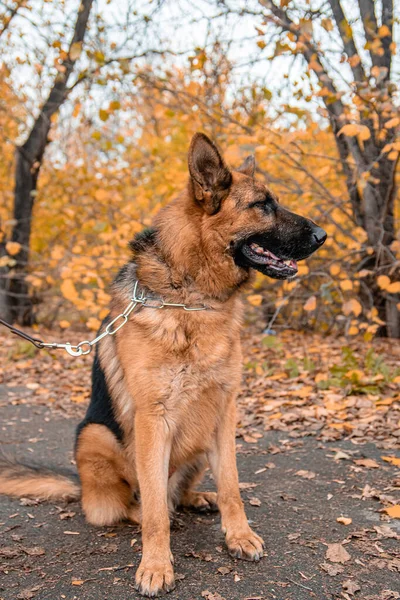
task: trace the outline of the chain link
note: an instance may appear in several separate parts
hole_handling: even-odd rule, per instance
[[[166,307],[175,308],[181,308],[186,311],[196,311],[209,310],[209,308],[203,304],[196,306],[187,306],[186,304],[165,302],[162,298],[158,299],[148,298],[145,294],[144,290],[139,290],[139,283],[136,279],[130,302],[123,312],[118,315],[107,325],[102,333],[92,340],[85,340],[75,345],[68,343],[48,343],[40,341],[36,344],[38,348],[65,349],[69,355],[76,357],[90,354],[93,348],[100,340],[109,335],[115,335],[128,321],[130,315],[139,303],[144,308],[162,309]]]

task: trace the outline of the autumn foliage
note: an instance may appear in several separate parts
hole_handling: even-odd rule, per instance
[[[316,220],[330,235],[317,255],[300,264],[299,274],[293,281],[279,282],[258,275],[254,289],[248,291],[248,319],[261,319],[268,329],[287,327],[336,331],[368,340],[385,328],[385,298],[400,309],[400,284],[398,273],[400,238],[391,238],[383,250],[391,255],[391,262],[378,260],[379,248],[354,207],[369,187],[377,186],[376,163],[360,171],[350,151],[355,144],[360,152],[369,150],[373,136],[383,157],[396,166],[400,150],[398,133],[400,121],[390,101],[394,91],[386,81],[384,67],[377,59],[395,50],[386,46],[388,30],[381,27],[374,33],[367,28],[367,48],[374,60],[365,82],[356,82],[351,98],[346,90],[338,92],[325,77],[320,44],[313,53],[313,26],[306,17],[298,22],[288,3],[260,2],[260,25],[254,37],[260,56],[269,48],[268,33],[273,25],[279,33],[272,55],[305,55],[310,95],[326,105],[318,114],[307,108],[307,93],[296,93],[303,103],[281,105],[279,118],[270,113],[271,91],[257,81],[238,87],[233,64],[217,40],[210,50],[199,48],[161,70],[154,69],[149,62],[135,64],[119,61],[118,71],[106,72],[102,85],[110,87],[94,110],[87,107],[82,93],[71,94],[64,116],[53,115],[50,140],[34,195],[33,221],[27,279],[37,321],[66,328],[78,322],[95,331],[107,311],[109,282],[128,255],[127,244],[134,234],[150,224],[153,214],[184,187],[187,177],[186,154],[190,136],[201,129],[217,141],[231,166],[237,165],[251,152],[257,157],[257,176],[265,181],[280,198],[281,203]],[[12,109],[1,111],[0,212],[1,244],[0,275],[11,277],[22,248],[12,237],[14,145],[18,137],[18,114],[21,98],[13,95],[9,72],[4,68],[0,75],[2,105]],[[362,65],[359,55],[348,55],[352,31],[348,24],[342,59],[355,77]],[[94,79],[98,84],[108,57],[91,52],[96,64]],[[330,12],[320,15],[322,28],[329,34],[338,25]],[[345,107],[336,124],[329,120],[329,107],[340,101]],[[130,93],[118,94],[116,82],[134,74]],[[394,232],[399,230],[399,195],[394,201]],[[350,170],[344,170],[341,141],[346,139],[349,153],[345,160]],[[358,198],[349,198],[349,177],[354,177],[353,186]]]

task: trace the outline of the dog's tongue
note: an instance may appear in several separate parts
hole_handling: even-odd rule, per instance
[[[297,263],[296,260],[294,260],[292,259],[289,264],[290,267],[296,270],[298,269]]]

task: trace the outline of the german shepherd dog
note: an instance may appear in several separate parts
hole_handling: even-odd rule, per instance
[[[242,318],[241,289],[251,281],[253,269],[278,280],[296,276],[297,261],[308,257],[324,243],[327,234],[312,221],[283,208],[264,184],[256,179],[254,157],[248,157],[240,168],[231,172],[214,143],[204,133],[196,133],[192,139],[188,155],[189,179],[185,190],[158,213],[151,228],[137,235],[131,243],[132,258],[120,271],[113,284],[110,314],[103,324],[102,329],[124,310],[129,303],[135,281],[154,300],[151,307],[138,306],[122,329],[100,341],[94,360],[91,401],[85,419],[77,429],[76,456],[80,485],[72,478],[51,471],[3,462],[0,472],[0,493],[54,500],[81,498],[87,522],[99,526],[112,525],[126,518],[142,524],[143,558],[136,573],[136,588],[146,597],[174,589],[173,559],[170,549],[170,513],[178,506],[206,509],[218,507],[229,553],[234,557],[257,561],[263,556],[264,541],[249,527],[240,496],[235,451],[235,401],[241,381],[241,362],[240,333]],[[211,468],[218,493],[196,491],[208,463]],[[164,301],[202,310],[167,307],[157,309]]]

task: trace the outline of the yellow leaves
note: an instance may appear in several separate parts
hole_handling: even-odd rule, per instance
[[[379,287],[383,290],[388,292],[389,293],[400,293],[400,282],[393,282],[392,284],[390,278],[386,275],[382,275],[377,278],[377,283]]]
[[[400,293],[400,282],[393,282],[388,286],[387,291],[388,293],[397,294],[395,293]]]
[[[341,271],[341,269],[339,265],[338,264],[334,264],[329,267],[330,274],[334,277],[336,277]]]
[[[261,294],[255,294],[247,296],[247,301],[253,306],[260,306],[262,302],[263,298]]]
[[[334,27],[331,19],[325,18],[321,20],[321,24],[324,29],[329,32],[333,30]]]
[[[337,522],[346,526],[350,525],[352,523],[352,519],[351,518],[347,518],[343,516],[336,518],[336,520]]]
[[[72,114],[72,115],[75,119],[79,114],[82,106],[80,102],[77,102],[74,107]]]
[[[398,117],[394,117],[386,122],[384,125],[384,126],[386,129],[390,129],[396,127],[400,124],[400,118]]]
[[[393,465],[396,466],[400,467],[400,458],[393,456],[384,456],[380,457],[386,462],[388,462]]]
[[[51,251],[51,258],[56,261],[59,261],[64,257],[65,251],[63,247],[59,245],[56,245]]]
[[[94,194],[96,200],[100,201],[104,201],[108,199],[109,199],[109,194],[106,190],[99,188],[101,189],[97,189]]]
[[[302,265],[298,265],[298,276],[303,276],[308,274],[309,272],[309,266],[308,268],[307,264],[300,264]]]
[[[10,241],[6,243],[6,250],[9,255],[14,256],[18,254],[20,252],[21,248],[21,244],[17,242],[14,242]]]
[[[304,310],[308,312],[314,311],[315,310],[317,305],[317,301],[316,296],[311,296],[306,302],[303,307]]]
[[[350,299],[350,300],[344,303],[342,307],[343,312],[347,317],[351,314],[354,314],[357,318],[362,312],[362,306],[358,300],[354,299]]]
[[[383,25],[379,27],[378,32],[378,36],[381,38],[389,36],[391,36],[391,33],[389,28],[387,25]]]
[[[108,111],[103,109],[100,109],[99,112],[99,116],[100,120],[104,122],[108,120],[110,115]]]
[[[8,266],[8,267],[12,268],[16,263],[15,259],[13,259],[9,256],[7,255],[3,255],[5,256],[0,257],[0,268]]]
[[[308,64],[309,69],[311,69],[316,72],[322,72],[323,70],[323,68],[320,63],[316,59],[312,59]]]
[[[94,317],[90,317],[86,323],[86,326],[91,330],[97,331],[100,328],[101,322],[100,320]]]
[[[74,284],[72,280],[70,279],[65,279],[62,283],[60,288],[61,290],[62,295],[68,300],[74,303],[78,298],[78,294]]]
[[[348,61],[351,67],[355,67],[359,65],[361,61],[360,55],[356,54],[350,57],[349,57]]]
[[[26,281],[28,281],[32,286],[36,288],[40,288],[42,285],[42,279],[33,275],[29,275],[26,277]]]
[[[63,329],[66,329],[70,327],[71,325],[72,324],[68,321],[66,320],[62,320],[59,322],[59,326]]]
[[[353,336],[358,334],[359,332],[359,328],[355,325],[351,325],[347,331],[348,335]]]
[[[368,140],[371,136],[370,130],[366,126],[358,124],[345,124],[339,131],[337,135],[345,135],[349,137],[353,137],[357,136],[360,141]]]
[[[351,291],[353,288],[353,283],[351,280],[347,279],[340,281],[340,288],[344,291]]]
[[[82,52],[82,42],[75,42],[77,43],[73,43],[71,47],[69,52],[69,56],[72,61],[76,61],[80,56]]]
[[[398,504],[386,508],[385,511],[391,518],[395,518],[400,519],[400,505]]]

